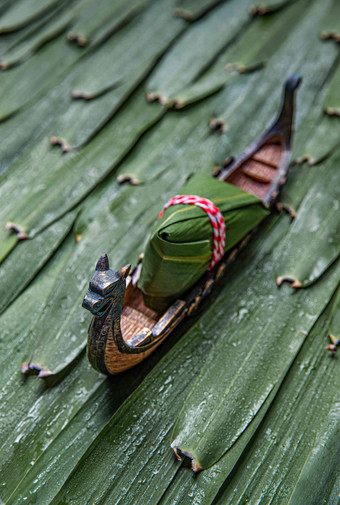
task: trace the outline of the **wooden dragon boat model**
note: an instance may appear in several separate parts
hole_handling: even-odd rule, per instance
[[[142,292],[138,286],[141,268],[141,264],[131,271],[130,264],[117,271],[110,270],[107,255],[102,255],[97,264],[95,273],[90,282],[88,291],[83,302],[83,307],[91,312],[94,316],[89,328],[88,343],[88,355],[91,365],[103,374],[116,374],[124,371],[139,363],[155,350],[183,319],[194,312],[202,301],[210,292],[217,279],[219,279],[245,241],[243,239],[240,244],[227,251],[219,262],[209,270],[182,296],[176,300],[161,314],[146,306]],[[227,182],[261,199],[265,206],[269,207],[277,196],[280,188],[286,181],[291,155],[291,138],[294,109],[294,94],[301,80],[299,75],[291,75],[285,83],[283,105],[277,118],[267,131],[234,160],[230,160],[217,176],[219,180]]]

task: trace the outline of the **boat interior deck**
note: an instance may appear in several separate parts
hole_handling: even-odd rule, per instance
[[[278,143],[268,143],[261,147],[251,158],[246,161],[225,179],[227,182],[239,187],[245,191],[254,195],[263,200],[276,174],[277,169],[279,165],[282,153],[282,146]]]
[[[144,305],[143,296],[142,292],[135,286],[130,283],[126,291],[121,319],[121,330],[125,341],[127,341],[133,337],[144,328],[152,329],[160,318],[160,315],[156,312],[150,309]]]

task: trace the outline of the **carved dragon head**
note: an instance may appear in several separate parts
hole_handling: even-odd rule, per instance
[[[84,298],[82,306],[96,316],[100,317],[104,315],[114,303],[120,313],[123,304],[126,288],[126,279],[129,273],[131,265],[126,265],[116,272],[110,269],[107,255],[103,254],[99,259],[96,266],[96,270],[89,284],[89,289]]]

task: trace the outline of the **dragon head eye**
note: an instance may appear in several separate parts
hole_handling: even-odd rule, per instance
[[[98,316],[102,316],[107,310],[111,304],[110,298],[105,298],[97,293],[93,292],[90,288],[84,298],[82,306],[89,311],[94,315]]]

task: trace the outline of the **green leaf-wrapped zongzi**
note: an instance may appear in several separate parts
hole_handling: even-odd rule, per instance
[[[138,285],[143,292],[146,305],[158,312],[162,312],[176,299],[189,289],[208,269],[212,259],[213,251],[213,228],[208,214],[201,208],[195,205],[179,204],[166,209],[155,227],[144,253],[141,275]],[[269,212],[260,199],[235,186],[203,174],[194,174],[180,193],[184,195],[195,195],[203,197],[211,201],[222,213],[226,227],[225,252],[236,244],[265,218]]]

